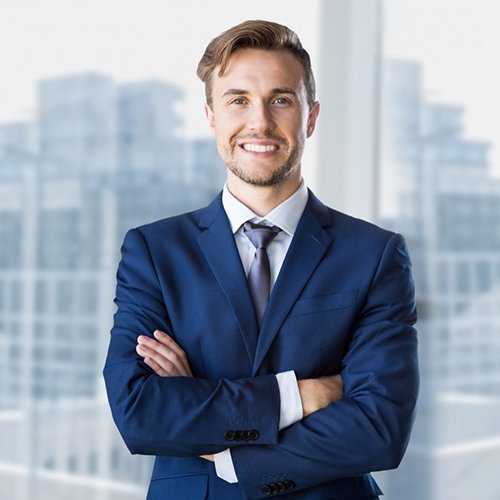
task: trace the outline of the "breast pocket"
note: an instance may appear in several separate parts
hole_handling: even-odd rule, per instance
[[[329,295],[303,298],[297,301],[291,312],[290,316],[296,316],[313,314],[354,307],[357,303],[357,298],[358,294],[357,290],[351,290]]]
[[[208,476],[205,474],[200,474],[196,475],[187,475],[185,476],[156,478],[151,481],[146,500],[166,500],[179,499],[204,500],[207,495]]]

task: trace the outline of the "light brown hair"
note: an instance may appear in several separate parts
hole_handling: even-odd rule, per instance
[[[219,76],[223,75],[232,54],[239,49],[249,48],[270,50],[285,49],[290,50],[304,68],[304,80],[308,103],[311,108],[315,100],[315,81],[308,52],[304,49],[296,33],[287,27],[273,22],[258,20],[248,20],[225,31],[209,43],[198,65],[197,72],[198,77],[205,83],[206,102],[211,108],[212,104],[212,85],[213,73],[216,67],[220,65]]]

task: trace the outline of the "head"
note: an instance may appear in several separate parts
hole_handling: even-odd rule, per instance
[[[207,47],[198,65],[197,74],[200,79],[205,85],[205,92],[207,105],[212,107],[212,86],[214,72],[216,68],[219,76],[224,74],[232,54],[239,49],[249,48],[267,50],[285,49],[291,52],[302,66],[304,73],[304,81],[309,107],[313,106],[315,102],[316,87],[309,54],[303,47],[296,33],[287,27],[273,22],[258,20],[249,20],[231,28],[212,40]]]
[[[198,66],[198,74],[205,83],[207,100],[205,108],[209,123],[215,135],[219,152],[228,169],[228,184],[234,194],[237,187],[245,189],[249,186],[278,188],[282,194],[291,194],[301,181],[300,165],[306,138],[313,133],[320,106],[315,100],[315,86],[308,54],[302,47],[297,35],[286,27],[265,21],[247,21],[225,32],[210,43]]]

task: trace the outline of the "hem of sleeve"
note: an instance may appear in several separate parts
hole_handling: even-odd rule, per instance
[[[279,430],[281,430],[299,421],[303,418],[303,413],[302,402],[299,391],[297,379],[294,370],[289,371],[276,374],[280,397],[280,407]]]
[[[214,454],[214,461],[216,473],[218,477],[224,480],[229,483],[237,483],[238,479],[236,473],[232,459],[230,449],[227,449],[219,453]]]

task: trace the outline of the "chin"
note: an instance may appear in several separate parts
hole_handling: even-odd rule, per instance
[[[288,168],[283,168],[271,173],[267,172],[265,174],[259,175],[246,172],[236,171],[232,171],[239,179],[248,184],[255,186],[264,187],[268,187],[277,186],[281,184],[286,181],[294,170],[287,167]]]

